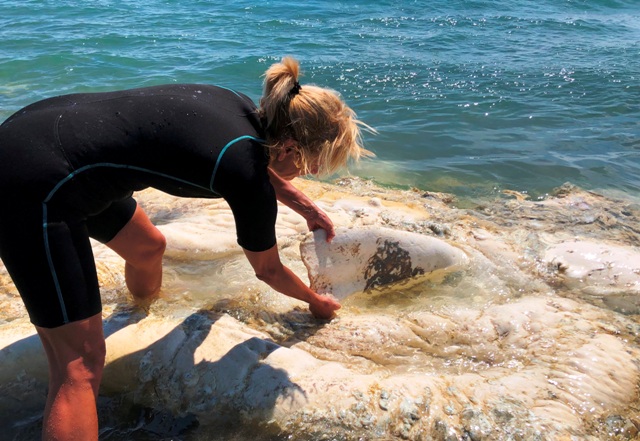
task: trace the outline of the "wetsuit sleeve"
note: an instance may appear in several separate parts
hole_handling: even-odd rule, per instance
[[[257,252],[268,250],[276,244],[275,224],[277,215],[277,204],[275,192],[270,182],[267,171],[267,163],[260,145],[250,140],[237,146],[221,160],[221,166],[214,180],[215,191],[227,201],[234,215],[238,244],[246,250]]]
[[[249,251],[258,252],[267,250],[271,248],[276,244],[275,225],[277,214],[277,203],[272,187],[269,191],[253,192],[245,194],[239,200],[233,199],[228,201],[234,216],[236,225],[237,241],[240,246]]]

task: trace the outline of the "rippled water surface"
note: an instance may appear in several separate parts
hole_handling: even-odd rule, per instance
[[[489,1],[310,1],[298,6],[286,1],[249,2],[183,1],[6,1],[0,7],[0,118],[4,116],[37,99],[59,93],[116,89],[170,82],[206,82],[237,88],[257,99],[260,94],[260,74],[283,54],[299,57],[306,75],[303,80],[337,88],[365,121],[378,130],[379,136],[367,136],[368,146],[378,154],[378,161],[361,166],[356,173],[386,184],[420,187],[468,196],[485,195],[500,189],[512,189],[538,196],[567,181],[589,188],[636,193],[640,187],[640,124],[640,11],[633,0]]]

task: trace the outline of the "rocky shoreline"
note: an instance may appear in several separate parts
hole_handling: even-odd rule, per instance
[[[284,298],[253,279],[236,244],[231,213],[222,201],[181,200],[147,189],[137,198],[168,238],[164,297],[146,313],[129,306],[120,261],[102,245],[94,246],[103,293],[108,360],[101,392],[108,400],[158,411],[173,429],[184,426],[183,439],[207,439],[208,428],[226,428],[230,440],[239,425],[256,439],[395,439],[489,440],[510,439],[633,439],[640,426],[638,406],[640,307],[640,206],[631,201],[609,198],[566,185],[544,200],[532,201],[514,191],[469,208],[458,208],[453,196],[420,191],[387,190],[362,179],[348,178],[332,184],[301,180],[296,183],[320,205],[340,228],[353,231],[384,228],[429,237],[456,248],[468,258],[468,265],[438,279],[412,284],[397,280],[391,285],[345,296],[339,316],[330,322],[315,321],[300,302]],[[0,274],[0,410],[2,427],[9,427],[17,440],[37,432],[37,411],[45,395],[46,368],[39,344],[3,268]],[[311,240],[303,219],[281,206],[277,230],[284,260],[303,277],[308,271],[300,259],[300,245]],[[105,428],[118,426],[117,415],[106,412]]]

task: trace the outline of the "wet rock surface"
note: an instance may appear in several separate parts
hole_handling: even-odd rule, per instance
[[[219,201],[185,201],[147,190],[137,197],[169,239],[163,297],[146,312],[132,308],[123,284],[122,262],[98,243],[95,248],[103,295],[108,361],[101,392],[104,439],[125,439],[135,433],[140,439],[180,438],[204,441],[214,432],[222,439],[397,439],[585,439],[589,440],[630,439],[638,435],[638,359],[640,347],[638,246],[640,211],[635,203],[585,192],[567,184],[546,200],[530,201],[513,192],[473,207],[457,208],[450,195],[382,189],[360,179],[345,179],[334,185],[302,181],[297,183],[327,212],[342,232],[378,231],[367,241],[374,253],[362,259],[363,270],[347,270],[345,283],[361,283],[345,297],[338,318],[326,322],[313,319],[302,303],[280,296],[255,280],[235,241],[229,209]],[[46,393],[46,367],[41,348],[6,272],[0,267],[0,365],[0,415],[8,415],[0,423],[21,440],[37,432],[39,409]],[[447,244],[466,257],[465,265],[436,279],[421,279],[411,249],[379,232],[389,230]],[[300,245],[311,239],[304,221],[282,206],[277,223],[282,259],[303,278],[309,273],[300,258]],[[389,260],[394,261],[385,277],[375,277]],[[417,283],[398,283],[397,275]],[[377,283],[387,277],[393,284]]]

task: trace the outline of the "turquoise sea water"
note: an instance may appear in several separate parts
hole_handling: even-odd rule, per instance
[[[219,84],[241,90],[256,99],[260,97],[262,72],[282,55],[293,55],[303,63],[304,80],[338,89],[363,120],[380,131],[377,136],[366,136],[367,144],[379,157],[354,172],[384,184],[411,186],[469,196],[490,194],[501,189],[523,190],[538,197],[567,181],[591,189],[612,189],[636,195],[640,187],[640,7],[636,0],[560,0],[520,1],[506,0],[362,1],[233,1],[68,1],[5,0],[0,3],[0,119],[34,100],[61,93],[110,90],[171,82],[199,82]]]

